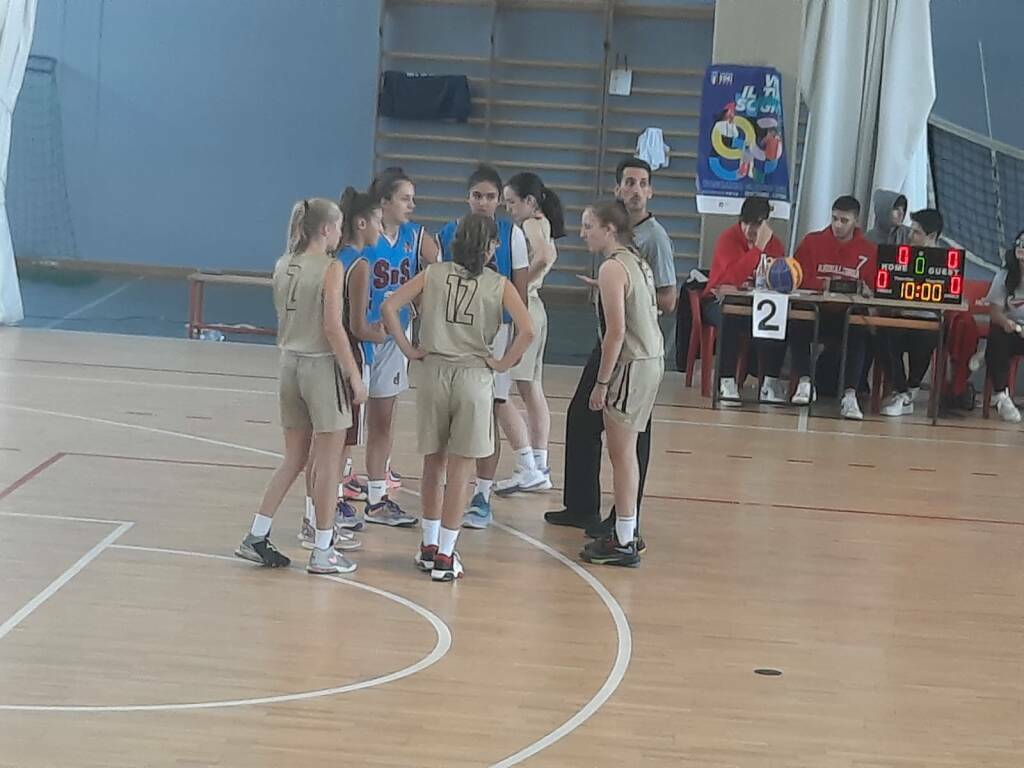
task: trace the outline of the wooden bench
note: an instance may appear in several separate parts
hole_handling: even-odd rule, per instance
[[[189,287],[189,305],[187,327],[187,337],[191,339],[199,338],[202,331],[206,329],[215,330],[225,333],[263,335],[276,336],[276,328],[261,327],[245,324],[210,323],[204,320],[204,292],[206,283],[272,287],[272,277],[264,273],[229,273],[197,271],[188,275]]]

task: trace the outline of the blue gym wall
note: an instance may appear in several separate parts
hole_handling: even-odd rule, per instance
[[[317,194],[335,196],[345,182],[366,183],[372,166],[373,111],[377,65],[379,0],[40,0],[32,53],[56,58],[69,203],[79,258],[99,261],[266,270],[280,252],[289,205],[298,197]],[[982,133],[985,129],[976,40],[985,42],[995,135],[1004,142],[1020,144],[1018,127],[1024,118],[1018,42],[1024,11],[1022,0],[932,0],[939,115]],[[27,137],[15,133],[13,153]]]
[[[378,42],[378,0],[40,0],[32,53],[58,59],[57,79],[62,112],[68,194],[79,258],[102,261],[269,270],[281,250],[291,202],[308,194],[335,197],[346,182],[365,184],[370,174]]]

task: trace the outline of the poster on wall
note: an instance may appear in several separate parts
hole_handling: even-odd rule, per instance
[[[788,152],[785,142],[782,100],[782,78],[778,70],[768,67],[724,64],[713,64],[706,69],[702,90],[697,168],[697,206],[700,213],[738,215],[744,198],[755,195],[769,197],[774,218],[788,219],[790,215]]]

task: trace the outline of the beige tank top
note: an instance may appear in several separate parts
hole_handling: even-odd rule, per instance
[[[530,235],[546,244],[555,250],[555,243],[551,236],[550,222],[545,218],[535,218],[524,221],[522,227],[526,237],[528,256],[531,265],[535,259],[534,248],[531,242]],[[539,298],[539,289],[542,285],[546,276],[553,266],[558,254],[556,250],[555,257],[546,267],[544,271],[528,285],[527,290],[528,298]]]
[[[481,367],[492,353],[494,340],[502,320],[503,305],[502,301],[505,279],[492,269],[486,267],[480,275],[473,276],[461,266],[452,262],[440,262],[427,267],[420,313],[420,344],[430,357],[434,357],[448,364],[467,367]]]
[[[331,347],[324,330],[324,288],[325,274],[333,259],[330,255],[293,254],[282,256],[275,265],[273,277],[273,292],[278,321],[277,343],[279,348],[299,355],[322,356],[333,354]]]
[[[620,362],[629,362],[635,360],[657,358],[664,356],[664,342],[659,324],[653,273],[649,265],[635,250],[622,248],[609,257],[622,265],[626,270],[628,281],[625,297],[625,336],[619,358]],[[597,308],[600,334],[603,339],[606,328],[603,306],[598,295]]]

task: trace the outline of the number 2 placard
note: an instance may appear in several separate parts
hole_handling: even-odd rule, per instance
[[[755,291],[753,298],[752,325],[752,335],[756,338],[761,338],[782,340],[786,339],[788,313],[789,295],[780,293]]]

